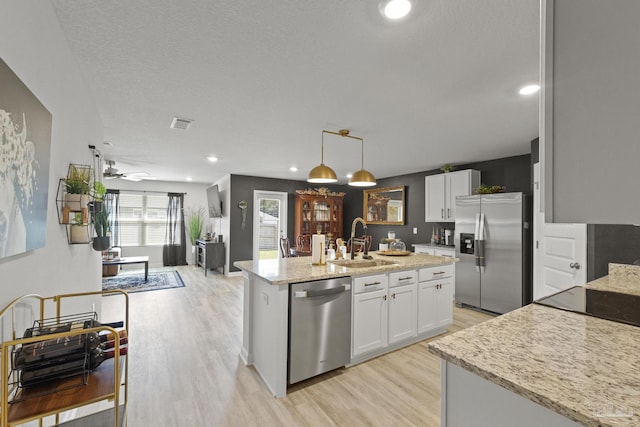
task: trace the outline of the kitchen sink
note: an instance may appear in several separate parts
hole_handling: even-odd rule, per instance
[[[385,260],[380,260],[372,259],[374,260],[358,259],[350,260],[333,260],[327,261],[339,266],[342,266],[348,268],[367,268],[379,266],[390,265],[396,265],[397,262]]]

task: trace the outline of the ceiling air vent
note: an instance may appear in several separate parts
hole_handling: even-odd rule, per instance
[[[192,120],[182,118],[174,117],[170,126],[171,129],[185,130],[189,129],[192,123]]]

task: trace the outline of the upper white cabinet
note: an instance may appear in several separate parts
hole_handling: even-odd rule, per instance
[[[456,196],[471,195],[480,184],[480,171],[468,169],[466,170],[427,176],[425,178],[425,222],[455,222],[455,214]]]
[[[640,146],[640,86],[637,79],[640,74],[640,58],[638,54],[640,1],[606,1],[544,0],[542,4],[542,55],[541,60],[542,78],[540,136],[540,156],[543,168],[543,210],[549,223],[637,224],[640,220],[640,198],[632,195],[638,194]]]

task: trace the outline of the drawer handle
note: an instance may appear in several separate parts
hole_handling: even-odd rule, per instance
[[[400,278],[397,280],[401,281],[408,280],[410,280],[414,277],[409,276],[409,277]]]
[[[365,287],[370,286],[379,285],[382,283],[380,282],[375,282],[371,283],[365,283],[364,285]]]
[[[433,272],[433,275],[436,275],[445,274],[445,271],[442,271],[438,272]]]

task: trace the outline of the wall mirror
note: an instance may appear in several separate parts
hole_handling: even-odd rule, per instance
[[[368,190],[364,190],[363,217],[368,224],[388,224],[403,225],[405,218],[405,190],[404,186],[380,188]]]

